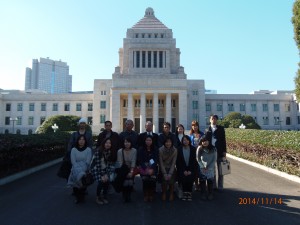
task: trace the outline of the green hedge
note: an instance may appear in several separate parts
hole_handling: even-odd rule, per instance
[[[22,135],[10,134],[0,135],[0,178],[37,166],[61,157],[65,156],[68,141],[70,138],[70,134],[62,132],[55,132],[57,133],[42,134],[26,135]]]
[[[256,162],[281,171],[286,172],[290,174],[300,176],[300,132],[296,131],[278,131],[238,129],[226,128],[226,136],[228,151],[230,154]]]

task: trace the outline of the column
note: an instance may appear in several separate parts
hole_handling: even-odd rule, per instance
[[[178,93],[179,97],[178,106],[177,104],[179,111],[179,123],[183,124],[185,128],[186,126],[187,128],[187,91],[185,90]],[[199,108],[199,105],[198,106]],[[200,106],[201,108],[201,105]]]
[[[132,93],[128,93],[128,99],[127,114],[127,119],[130,119],[134,121],[133,108],[133,98]]]
[[[153,96],[153,131],[156,133],[160,132],[159,131],[159,119],[158,98],[158,93],[154,93]]]
[[[117,132],[121,132],[122,131],[120,117],[120,92],[113,90],[111,90],[111,94],[110,99],[111,97],[110,106],[110,121],[112,121],[113,126],[113,130]]]
[[[141,102],[140,109],[140,133],[144,132],[145,131],[146,115],[146,98],[145,93],[141,93],[141,99],[140,97]]]
[[[167,93],[166,96],[166,100],[165,104],[166,110],[166,116],[165,114],[166,122],[172,123],[170,122],[172,122],[171,119],[172,112],[171,109],[171,93]]]

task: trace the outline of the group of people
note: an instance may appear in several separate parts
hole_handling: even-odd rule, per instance
[[[108,192],[112,182],[117,182],[116,173],[118,170],[118,176],[123,170],[124,179],[120,180],[122,188],[121,190],[124,202],[131,202],[131,195],[135,181],[135,177],[138,173],[142,180],[144,199],[145,202],[152,202],[157,188],[157,183],[161,183],[161,197],[162,201],[174,201],[175,183],[177,188],[178,197],[183,200],[188,201],[192,201],[192,194],[194,184],[196,191],[201,191],[201,199],[206,200],[213,200],[213,189],[215,188],[222,192],[224,180],[222,176],[218,174],[218,183],[216,179],[215,163],[219,167],[220,162],[226,159],[226,146],[225,131],[222,126],[217,125],[218,116],[213,114],[210,118],[210,125],[203,134],[199,129],[199,125],[197,121],[192,122],[189,135],[185,134],[184,126],[180,123],[176,128],[176,132],[172,134],[170,122],[163,123],[163,131],[160,135],[153,132],[153,125],[151,121],[147,121],[145,125],[145,132],[139,134],[133,130],[134,124],[132,120],[125,121],[125,130],[119,134],[112,130],[112,121],[105,121],[105,128],[99,135],[97,140],[96,149],[92,150],[93,141],[91,132],[86,131],[86,120],[82,118],[79,122],[79,130],[73,133],[69,143],[69,148],[72,167],[70,175],[68,179],[68,185],[73,187],[73,193],[76,198],[75,203],[83,202],[86,190],[85,180],[87,172],[91,174],[93,178],[97,183],[96,202],[101,205],[108,203]]]

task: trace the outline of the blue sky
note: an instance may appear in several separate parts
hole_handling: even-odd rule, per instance
[[[24,89],[25,67],[31,67],[32,59],[38,59],[42,57],[67,62],[70,68],[70,73],[73,77],[73,91],[92,90],[94,79],[110,79],[115,67],[118,63],[118,49],[122,47],[127,28],[130,28],[143,17],[147,7],[152,7],[157,18],[173,31],[173,36],[176,40],[177,47],[181,49],[181,64],[185,69],[188,79],[204,79],[206,89],[213,89],[222,94],[232,94],[249,93],[254,90],[294,90],[294,78],[298,67],[299,57],[298,51],[293,38],[293,27],[291,23],[293,0],[253,0],[249,1],[235,0],[217,0],[213,1],[201,0],[178,1],[144,0],[118,0],[104,1],[88,0],[82,1],[60,0],[45,1],[37,0],[2,0],[0,4],[0,73],[1,77],[0,88],[5,89]]]

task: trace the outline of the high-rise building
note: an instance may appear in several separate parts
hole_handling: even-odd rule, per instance
[[[72,91],[72,75],[69,75],[69,67],[66,62],[52,60],[48,58],[40,58],[40,62],[38,59],[33,59],[32,64],[32,68],[26,68],[25,87],[25,91],[32,90],[39,90],[44,91],[51,94],[56,93],[67,93]]]

